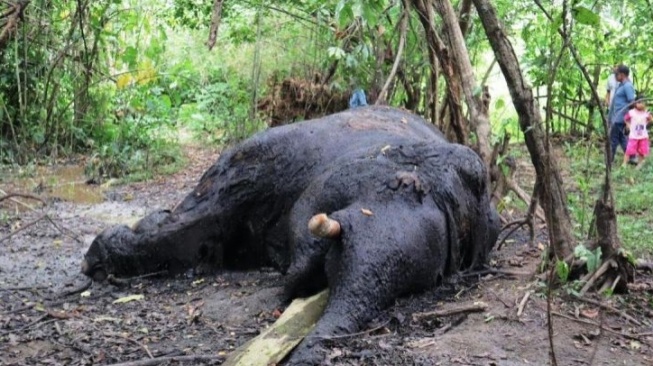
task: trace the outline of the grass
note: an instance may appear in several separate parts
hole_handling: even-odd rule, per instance
[[[650,257],[653,246],[653,160],[647,161],[640,171],[631,166],[621,166],[623,155],[618,151],[616,158],[616,163],[612,173],[613,188],[619,235],[624,248],[632,253],[637,257]],[[568,192],[569,206],[579,239],[586,237],[588,228],[592,217],[593,206],[601,191],[603,180],[604,159],[603,154],[603,144],[595,141],[563,144],[563,161],[559,161],[563,174],[563,179]]]

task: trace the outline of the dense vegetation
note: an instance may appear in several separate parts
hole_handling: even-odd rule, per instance
[[[104,177],[151,171],[180,162],[179,144],[189,137],[212,143],[233,143],[266,126],[314,116],[340,109],[354,87],[364,87],[371,102],[382,101],[418,112],[456,139],[476,138],[471,134],[460,136],[456,121],[469,117],[458,96],[448,95],[442,70],[434,69],[419,12],[406,10],[420,1],[358,0],[215,1],[173,0],[167,2],[126,0],[74,1],[5,1],[0,39],[0,160],[4,164],[25,164],[46,160],[52,161],[78,153],[88,155],[88,175]],[[604,85],[613,63],[630,64],[637,90],[646,94],[653,89],[653,62],[648,56],[653,14],[649,1],[498,1],[493,2],[519,55],[521,66],[543,107],[546,134],[557,137],[554,146],[571,158],[566,181],[574,187],[569,194],[578,237],[585,236],[591,219],[591,208],[601,180],[602,123],[597,103],[591,99],[592,86],[604,95]],[[493,141],[501,141],[509,132],[512,142],[523,140],[505,84],[485,33],[468,0],[453,2],[479,84],[477,95],[487,87]],[[629,247],[642,249],[634,233],[647,233],[651,225],[642,219],[653,201],[644,183],[653,171],[647,167],[641,175],[617,174],[617,198],[621,224],[633,228],[623,237]],[[571,40],[592,80],[588,84],[568,48]],[[212,24],[217,30],[217,42],[211,50],[206,46]],[[216,4],[220,3],[219,27],[212,13]],[[434,24],[444,26],[439,17]]]

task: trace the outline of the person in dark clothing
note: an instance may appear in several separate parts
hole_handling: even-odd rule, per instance
[[[610,163],[613,163],[617,147],[620,146],[625,153],[627,147],[628,139],[624,132],[625,126],[625,122],[624,117],[629,110],[631,105],[635,100],[635,91],[632,83],[629,78],[630,70],[626,65],[619,65],[615,72],[616,79],[619,83],[614,93],[609,112],[610,131],[611,153]]]

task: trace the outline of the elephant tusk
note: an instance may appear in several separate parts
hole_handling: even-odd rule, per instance
[[[341,231],[341,226],[336,220],[330,219],[326,214],[322,213],[314,216],[309,220],[308,225],[309,230],[313,235],[324,238],[332,239],[339,238]]]

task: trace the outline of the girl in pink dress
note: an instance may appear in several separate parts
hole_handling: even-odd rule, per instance
[[[623,164],[626,165],[630,157],[637,155],[639,156],[637,167],[640,170],[644,162],[645,158],[649,153],[649,139],[647,129],[647,125],[653,118],[651,114],[647,111],[645,101],[640,97],[636,102],[635,107],[626,114],[624,118],[626,125],[630,131],[628,138],[628,143],[626,151],[624,155],[624,160]]]

